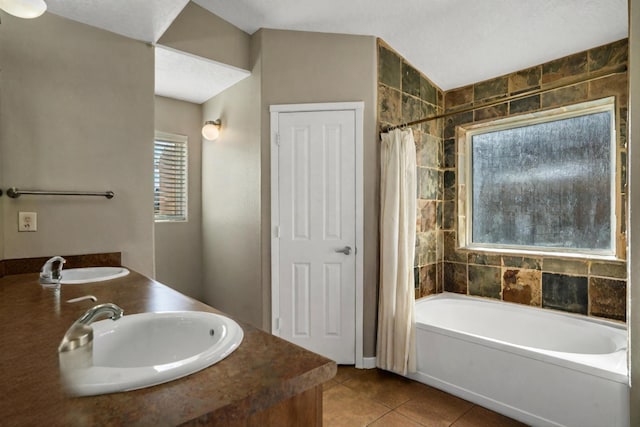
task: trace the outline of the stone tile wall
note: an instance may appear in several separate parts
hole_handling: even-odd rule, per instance
[[[621,208],[617,219],[622,224],[618,238],[622,247],[626,247],[625,224],[627,177],[626,172],[627,154],[627,107],[628,91],[626,73],[613,76],[503,103],[471,112],[457,114],[446,118],[443,131],[444,148],[442,169],[443,177],[443,276],[444,290],[582,314],[624,321],[626,317],[626,261],[593,261],[586,259],[565,259],[554,257],[516,257],[505,254],[489,254],[457,249],[456,214],[456,146],[455,135],[457,126],[525,113],[538,111],[614,95],[617,103],[619,174],[620,181],[618,195]],[[450,112],[539,88],[585,76],[627,63],[628,44],[626,39],[510,74],[445,92],[445,111]]]
[[[447,291],[623,321],[626,317],[626,296],[627,278],[625,261],[594,261],[586,259],[565,259],[554,257],[526,257],[495,253],[483,253],[457,249],[456,141],[455,136],[457,126],[525,113],[539,111],[613,95],[617,96],[619,130],[620,190],[618,195],[622,208],[618,219],[622,224],[619,239],[626,248],[625,223],[627,177],[626,172],[627,99],[628,93],[626,73],[519,99],[425,123],[413,127],[417,150],[418,178],[415,273],[416,297]],[[441,113],[451,112],[577,78],[616,67],[627,62],[628,43],[626,39],[493,79],[444,92],[381,40],[378,41],[378,129]]]
[[[443,196],[443,143],[442,138],[443,120],[436,120],[412,127],[417,151],[417,192],[415,276],[416,298],[442,291],[443,246],[442,242]],[[426,77],[412,66],[384,42],[379,39],[378,44],[378,126],[379,131],[390,125],[396,125],[442,113],[444,108],[443,92]]]

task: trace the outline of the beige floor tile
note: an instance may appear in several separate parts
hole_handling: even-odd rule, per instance
[[[323,425],[326,427],[352,427],[365,426],[381,417],[391,410],[389,408],[364,397],[359,393],[351,389],[340,384],[337,384],[323,393]]]
[[[353,366],[349,365],[338,365],[336,376],[333,379],[339,383],[342,383],[347,380],[355,377],[361,375],[370,370],[361,369],[357,369]]]
[[[326,391],[332,387],[339,384],[338,382],[333,379],[332,379],[324,383],[323,384],[323,391]]]
[[[401,415],[395,411],[392,411],[369,425],[369,427],[422,427],[422,425],[405,417],[406,416]]]
[[[326,427],[356,427],[361,426],[384,427],[429,427],[433,426],[452,427],[520,427],[525,425],[516,421],[431,387],[388,372],[376,369],[366,370],[356,369],[352,366],[339,366],[337,376],[323,385],[323,422]]]
[[[401,414],[428,427],[437,426],[449,426],[473,407],[472,403],[466,401],[438,390],[425,386],[414,398],[397,408],[396,411]]]
[[[381,403],[391,408],[395,408],[408,401],[419,393],[421,389],[420,385],[413,381],[403,377],[386,371],[376,369],[372,369],[364,372],[363,374],[355,376],[343,382],[342,384],[361,393],[366,397]]]
[[[452,427],[526,427],[526,425],[497,413],[479,406],[475,406],[454,423]]]

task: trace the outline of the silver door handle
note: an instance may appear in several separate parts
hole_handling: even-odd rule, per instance
[[[351,251],[351,247],[349,246],[345,246],[344,248],[340,249],[336,249],[335,252],[338,253],[342,253],[346,255],[349,255]]]

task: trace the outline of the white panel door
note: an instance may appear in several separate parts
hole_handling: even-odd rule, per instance
[[[318,111],[310,112],[280,113],[278,121],[279,142],[278,153],[279,168],[278,181],[279,203],[279,335],[292,342],[343,364],[353,364],[355,360],[355,182],[355,111]]]

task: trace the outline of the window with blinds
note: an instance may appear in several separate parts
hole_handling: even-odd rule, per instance
[[[187,136],[156,132],[154,143],[154,207],[155,221],[187,221],[187,176],[188,172],[187,163]]]

